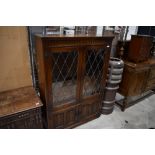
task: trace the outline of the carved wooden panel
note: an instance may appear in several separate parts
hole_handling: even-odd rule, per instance
[[[57,113],[53,115],[53,128],[64,128],[64,110],[63,112]]]
[[[66,126],[66,127],[70,126],[76,123],[77,121],[78,123],[79,111],[79,107],[75,107],[77,108],[72,108],[66,111],[66,124],[65,122]]]
[[[103,46],[107,46],[109,44],[110,40],[105,41],[101,38],[103,37],[87,37],[87,39],[83,39],[83,36],[82,38],[80,37],[58,37],[57,41],[54,36],[52,39],[52,37],[48,39],[49,38],[45,38],[48,40],[45,43],[48,50],[51,48],[56,47],[56,48],[63,47],[75,47],[88,46],[93,45],[98,46],[96,45],[100,46],[99,45],[103,47]]]
[[[79,111],[79,106],[74,106],[76,107],[72,106],[74,107],[69,108],[59,111],[54,112],[53,117],[53,128],[63,128],[67,127],[66,128],[76,123],[77,121],[78,123]]]
[[[100,113],[101,106],[101,102],[99,102],[99,95],[97,99],[96,97],[98,96],[94,97],[90,97],[89,99],[86,100],[88,101],[82,101],[86,103],[85,104],[81,104],[80,118],[81,117],[83,119],[87,119],[93,116],[94,115],[99,115]]]

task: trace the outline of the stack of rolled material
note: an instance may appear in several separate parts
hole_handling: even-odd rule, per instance
[[[120,59],[111,57],[109,63],[108,76],[106,84],[102,106],[102,114],[111,114],[113,112],[115,100],[116,94],[119,87],[119,83],[121,82],[124,65],[124,62]]]

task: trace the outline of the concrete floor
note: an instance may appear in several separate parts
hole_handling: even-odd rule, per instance
[[[149,97],[140,102],[130,107],[123,112],[116,106],[112,114],[108,115],[102,115],[98,118],[94,120],[80,126],[76,127],[76,129],[142,129],[155,128],[155,95],[153,95]]]

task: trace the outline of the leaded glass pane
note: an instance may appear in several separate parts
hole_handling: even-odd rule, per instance
[[[97,51],[95,50],[88,50],[86,53],[86,68],[84,80],[83,93],[84,96],[88,96],[93,95],[97,93],[100,93],[101,87],[100,82],[102,78],[103,74],[103,68],[104,54],[104,50],[101,49]]]
[[[70,52],[65,52],[53,53],[52,56],[53,65],[52,69],[52,73],[53,77],[52,82],[53,102],[55,106],[56,105],[70,101],[71,101],[75,100],[76,96],[77,78],[77,65],[78,53],[77,51],[74,51]]]

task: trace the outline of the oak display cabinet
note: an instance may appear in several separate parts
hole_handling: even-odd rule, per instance
[[[105,86],[106,76],[110,54],[110,50],[113,37],[111,36],[97,36],[74,36],[52,35],[36,35],[36,44],[37,60],[39,83],[40,95],[42,100],[44,104],[43,109],[44,118],[48,124],[45,124],[47,128],[72,128],[93,119],[99,117],[101,113],[102,99]]]

